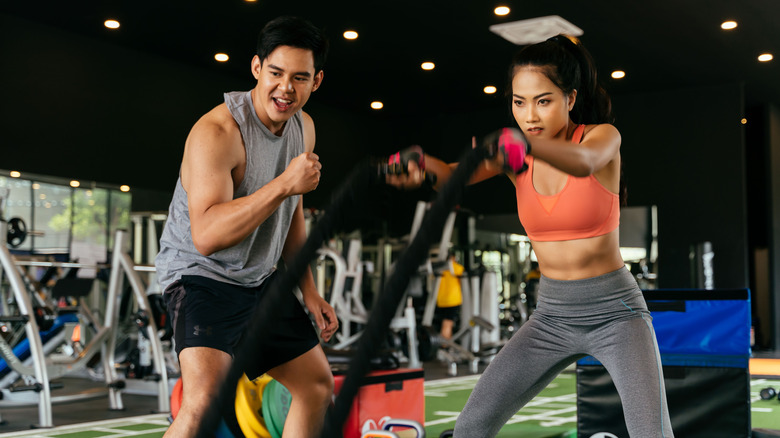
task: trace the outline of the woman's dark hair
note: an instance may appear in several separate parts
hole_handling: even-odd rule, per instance
[[[311,50],[313,54],[315,73],[323,69],[329,48],[329,42],[320,29],[307,20],[302,18],[290,16],[281,16],[267,23],[259,34],[256,53],[262,63],[278,46],[287,46]]]
[[[575,104],[570,114],[571,119],[577,124],[590,124],[613,123],[614,119],[610,97],[606,91],[599,83],[594,62],[589,52],[578,39],[561,34],[542,42],[525,47],[514,56],[509,71],[509,84],[507,92],[511,99],[512,89],[512,80],[518,68],[530,66],[537,68],[567,95],[577,89],[577,94]],[[625,206],[627,195],[621,161],[620,180],[620,204]]]

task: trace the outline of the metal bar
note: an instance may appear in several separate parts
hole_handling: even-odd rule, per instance
[[[45,363],[45,357],[38,327],[34,317],[30,317],[25,325],[25,330],[30,347],[30,355],[34,358],[33,365],[36,380],[43,386],[39,396],[39,427],[52,427],[53,423],[51,407],[51,392],[49,386],[48,374]],[[29,316],[34,315],[31,301],[20,274],[8,249],[4,235],[0,247],[0,261],[13,291],[21,314]],[[6,229],[8,223],[0,218],[0,229]]]
[[[167,371],[165,364],[163,348],[159,338],[156,323],[152,317],[152,311],[142,282],[140,278],[133,268],[134,264],[127,253],[121,253],[120,258],[121,268],[127,277],[132,287],[135,297],[140,308],[145,311],[150,316],[147,328],[147,335],[150,341],[153,356],[154,366],[159,377],[159,382],[158,407],[160,412],[170,412],[170,406]]]
[[[50,262],[46,261],[24,260],[15,260],[14,264],[18,266],[52,267],[71,268],[100,269],[109,268],[112,266],[108,264],[90,264],[67,262]]]
[[[101,357],[104,369],[104,374],[109,385],[109,401],[110,409],[115,410],[123,410],[123,405],[121,395],[121,389],[114,384],[120,380],[113,364],[116,362],[115,357],[117,330],[117,325],[115,321],[118,317],[118,302],[123,281],[121,265],[121,258],[124,246],[126,236],[126,232],[122,230],[117,230],[115,234],[114,247],[112,257],[112,267],[109,282],[108,293],[106,299],[106,305],[104,325],[110,328],[110,335],[107,341],[103,346]]]

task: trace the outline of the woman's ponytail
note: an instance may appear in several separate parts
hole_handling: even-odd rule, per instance
[[[573,56],[579,66],[579,80],[577,101],[571,115],[573,120],[578,123],[593,124],[614,122],[614,118],[612,113],[611,100],[607,92],[599,83],[595,64],[589,52],[578,39],[561,34],[553,37],[548,40],[558,44]]]

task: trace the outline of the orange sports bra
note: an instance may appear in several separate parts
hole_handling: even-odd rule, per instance
[[[588,238],[606,234],[618,228],[620,218],[619,195],[612,192],[605,187],[592,175],[585,177],[576,177],[569,175],[563,189],[557,194],[550,196],[543,196],[536,192],[533,184],[534,156],[527,156],[528,170],[516,176],[516,193],[519,218],[529,238],[534,241],[558,241]],[[579,144],[583,136],[585,125],[579,125],[573,135],[571,142]]]

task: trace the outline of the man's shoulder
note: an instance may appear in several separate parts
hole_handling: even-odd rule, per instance
[[[185,149],[185,161],[189,154],[186,152],[195,153],[200,153],[196,151],[221,150],[222,155],[230,150],[239,154],[243,152],[243,145],[240,130],[237,124],[230,114],[225,105],[221,104],[216,107],[201,117],[194,125],[187,139]]]
[[[225,104],[223,102],[201,117],[195,124],[194,129],[203,133],[217,135],[223,134],[238,133],[239,129],[238,125]]]

